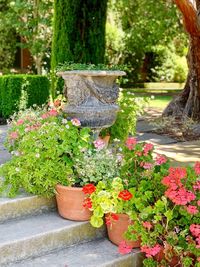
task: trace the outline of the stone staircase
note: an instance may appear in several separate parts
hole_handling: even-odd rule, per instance
[[[142,267],[142,256],[137,248],[133,253],[121,256],[118,252],[117,247],[107,240],[105,230],[105,228],[97,229],[93,228],[88,222],[79,222],[69,221],[61,218],[55,209],[55,203],[54,199],[49,200],[36,196],[22,195],[14,199],[0,198],[0,267],[91,267],[89,266],[98,267]]]

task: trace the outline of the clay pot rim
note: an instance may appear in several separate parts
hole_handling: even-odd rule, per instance
[[[59,184],[56,185],[56,190],[57,188],[60,189],[58,188],[62,189],[66,189],[70,191],[82,191],[83,187],[76,187],[70,186],[66,186]]]
[[[128,214],[122,213],[113,213],[123,218],[127,218],[127,217],[131,220]],[[112,213],[107,213],[106,216],[110,216],[108,215]]]

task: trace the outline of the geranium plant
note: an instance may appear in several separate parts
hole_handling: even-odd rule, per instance
[[[95,187],[89,184],[83,187],[83,191],[86,196],[85,200],[85,204],[89,209],[93,211],[93,214],[90,221],[94,227],[99,227],[103,225],[104,221],[104,215],[107,214],[111,215],[106,218],[106,224],[110,224],[117,219],[117,213],[124,213],[129,215],[131,211],[131,207],[133,199],[133,195],[132,190],[126,190],[123,185],[122,178],[117,177],[110,181],[102,181],[98,182],[97,186]]]
[[[140,237],[142,242],[141,251],[145,253],[147,258],[143,263],[145,267],[162,266],[178,266],[189,267],[200,266],[200,215],[199,211],[200,203],[199,199],[200,193],[200,163],[196,163],[194,168],[190,167],[186,168],[170,168],[168,174],[162,179],[162,183],[165,187],[165,191],[162,197],[155,202],[155,204],[146,208],[146,212],[141,212],[137,214],[138,219],[135,224],[129,227],[129,236],[131,239],[131,231],[135,232],[133,238],[135,238],[135,234]]]

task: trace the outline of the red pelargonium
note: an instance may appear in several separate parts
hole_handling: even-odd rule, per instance
[[[82,190],[84,193],[85,194],[92,194],[96,189],[96,187],[92,184],[88,184],[84,186]]]
[[[126,241],[121,241],[118,247],[118,251],[119,253],[125,255],[123,254],[127,254],[131,252],[132,251],[132,247],[127,244]]]
[[[125,201],[126,201],[130,200],[133,196],[128,190],[124,190],[120,192],[118,196],[118,198],[120,198],[124,200]]]
[[[89,198],[85,198],[84,201],[83,206],[84,208],[88,208],[88,209],[92,208],[92,202],[90,198],[88,197]]]
[[[137,143],[137,139],[133,137],[129,137],[126,141],[125,146],[126,144],[126,146],[129,150],[133,150],[135,146]]]
[[[119,218],[119,216],[118,215],[114,213],[109,213],[111,214],[106,215],[105,220],[106,218],[106,225],[111,225],[113,221],[117,221]]]
[[[196,162],[194,166],[195,173],[198,175],[200,175],[200,162]]]
[[[161,248],[162,247],[158,244],[157,243],[154,247],[150,247],[146,246],[147,245],[141,247],[141,252],[144,252],[145,253],[147,258],[150,257],[152,257],[156,255],[160,252]]]

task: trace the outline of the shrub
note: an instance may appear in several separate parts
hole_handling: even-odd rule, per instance
[[[19,111],[20,109],[24,109],[29,107],[34,104],[41,105],[47,101],[49,97],[50,82],[47,77],[43,76],[35,75],[7,75],[0,77],[0,115],[7,119],[10,116],[15,112]]]

